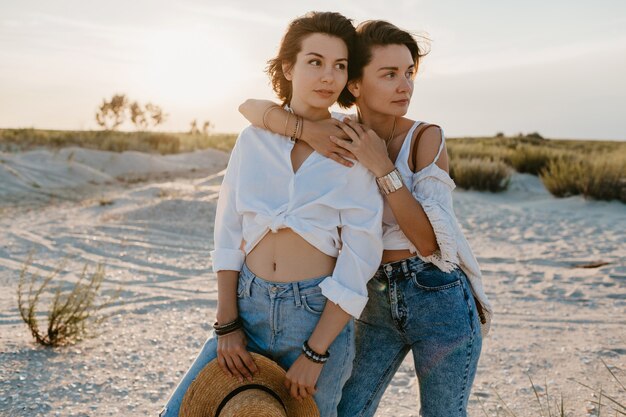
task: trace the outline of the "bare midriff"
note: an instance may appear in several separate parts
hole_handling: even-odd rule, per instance
[[[291,229],[285,228],[274,232],[269,231],[246,257],[246,265],[257,276],[268,281],[277,282],[293,282],[332,274],[337,259],[320,251]]]
[[[382,259],[381,263],[385,264],[386,263],[395,262],[416,256],[407,249],[405,250],[384,250],[383,252]]]

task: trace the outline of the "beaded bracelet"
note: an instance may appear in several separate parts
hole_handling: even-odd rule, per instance
[[[227,323],[223,325],[219,325],[216,321],[213,326],[215,332],[218,336],[222,336],[233,332],[242,328],[243,327],[243,323],[242,318],[238,317],[231,322]]]
[[[304,123],[304,119],[302,116],[298,116],[300,117],[300,127],[299,131],[296,135],[296,142],[302,138],[303,127]]]
[[[302,346],[302,350],[306,358],[310,360],[315,363],[319,363],[323,364],[327,362],[331,354],[327,351],[325,354],[320,354],[314,351],[309,345],[307,339]]]
[[[292,134],[290,137],[290,138],[293,143],[296,143],[297,141],[297,133],[298,133],[301,120],[301,116],[295,115],[296,117],[296,121],[294,129]]]

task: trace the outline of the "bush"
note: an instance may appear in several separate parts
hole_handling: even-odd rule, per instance
[[[492,161],[485,159],[469,159],[460,158],[451,160],[450,169],[450,174],[457,185],[461,188],[482,191],[500,192],[506,190],[509,184],[511,175],[511,169],[504,163],[500,161]]]
[[[584,179],[584,167],[581,160],[574,160],[567,158],[559,158],[548,163],[546,170],[541,173],[540,177],[544,185],[551,194],[557,197],[566,197],[581,194],[581,184]]]
[[[527,138],[530,138],[542,140],[545,138],[537,132],[533,132],[526,135]]]
[[[541,175],[541,179],[548,190],[557,197],[565,197],[573,195],[582,195],[586,197],[602,200],[619,200],[626,203],[626,156],[615,154],[610,155],[595,155],[593,159],[588,156],[582,157],[561,157],[550,162],[545,170]]]
[[[556,153],[548,148],[528,145],[520,145],[516,150],[509,155],[508,161],[515,170],[521,173],[527,173],[537,175],[545,168],[551,160],[556,158]]]
[[[586,187],[582,194],[588,197],[601,200],[619,200],[626,203],[626,155],[621,155],[616,154],[603,158],[597,158],[589,162],[590,168],[589,172],[590,177]]]
[[[46,346],[60,346],[74,343],[86,337],[95,335],[94,327],[103,321],[105,317],[99,314],[102,309],[110,304],[118,295],[111,296],[106,302],[97,303],[97,299],[101,298],[100,291],[101,285],[105,275],[103,265],[99,264],[88,279],[86,264],[78,280],[69,291],[64,291],[61,284],[55,289],[47,316],[47,328],[45,332],[40,330],[37,316],[37,312],[40,306],[42,294],[47,291],[50,283],[59,274],[61,267],[56,268],[42,282],[37,274],[26,274],[31,261],[31,257],[25,262],[20,275],[17,294],[19,311],[22,319],[26,323],[37,343]],[[24,287],[28,286],[27,293]]]

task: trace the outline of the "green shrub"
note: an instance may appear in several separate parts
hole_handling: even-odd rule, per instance
[[[487,159],[475,159],[456,158],[451,160],[450,167],[450,174],[457,185],[461,188],[482,191],[500,192],[506,190],[509,184],[511,175],[511,169],[504,163],[500,161],[491,161]]]
[[[557,152],[548,148],[538,146],[526,145],[521,145],[508,156],[508,162],[517,172],[538,175],[542,170],[546,168],[548,164],[551,160],[556,158]]]
[[[553,195],[557,197],[567,197],[580,194],[581,189],[580,184],[584,176],[584,167],[580,161],[571,161],[561,158],[556,160],[550,161],[545,171],[541,173],[540,177],[547,190]]]
[[[581,191],[584,196],[600,200],[619,200],[626,203],[626,155],[612,154],[614,155],[606,155],[605,158],[598,157],[588,162],[589,164],[589,178],[585,185],[587,186]]]
[[[27,274],[31,261],[30,256],[21,270],[18,286],[18,307],[21,317],[26,324],[37,343],[46,346],[60,346],[74,343],[86,337],[95,335],[95,326],[103,321],[105,317],[98,313],[115,299],[117,295],[112,296],[105,302],[98,302],[101,297],[100,290],[105,276],[103,264],[97,265],[96,270],[87,279],[87,264],[83,269],[78,280],[69,291],[64,290],[60,284],[54,292],[47,316],[46,331],[40,330],[37,313],[42,302],[41,297],[45,292],[49,292],[49,285],[61,270],[62,266],[55,269],[43,280],[36,274]]]
[[[602,200],[619,200],[626,203],[626,156],[619,154],[601,154],[592,156],[561,157],[550,162],[541,175],[541,179],[548,190],[557,197],[565,197],[573,195],[582,195],[586,197]]]
[[[544,140],[544,138],[542,135],[537,132],[533,132],[526,135],[526,138],[536,139],[540,140]]]

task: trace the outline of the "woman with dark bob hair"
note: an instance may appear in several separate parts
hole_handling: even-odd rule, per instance
[[[356,47],[350,67],[349,102],[357,105],[358,119],[315,121],[305,120],[300,137],[320,153],[349,167],[355,158],[376,176],[380,191],[368,197],[376,199],[381,194],[385,199],[382,223],[384,252],[380,267],[368,284],[369,301],[356,323],[356,354],[353,373],[345,387],[339,409],[340,417],[373,416],[384,392],[406,355],[412,351],[420,390],[421,417],[467,416],[466,408],[482,345],[482,336],[488,332],[492,310],[483,288],[478,263],[456,219],[452,205],[452,190],[456,186],[448,174],[448,160],[443,132],[439,126],[405,118],[413,94],[414,80],[423,52],[412,35],[385,21],[366,21],[357,27]],[[272,101],[248,100],[239,109],[253,124],[275,130],[281,125],[293,123]]]
[[[313,396],[322,417],[335,417],[343,386],[351,374],[355,349],[353,318],[360,315],[367,301],[367,282],[378,267],[382,253],[382,197],[377,195],[375,178],[363,165],[343,166],[319,155],[305,141],[298,141],[303,120],[317,121],[332,118],[328,108],[337,101],[344,102],[351,98],[346,86],[348,78],[348,61],[356,31],[350,21],[338,13],[310,13],[291,22],[282,40],[277,57],[269,61],[268,70],[274,90],[289,113],[287,120],[296,124],[277,134],[250,125],[241,132],[233,149],[220,191],[215,220],[215,248],[211,255],[218,282],[217,321],[214,325],[216,336],[210,338],[173,393],[162,413],[165,417],[178,416],[181,402],[190,385],[205,365],[216,358],[226,376],[252,381],[257,368],[249,351],[270,357],[287,370],[285,383],[296,400]]]

